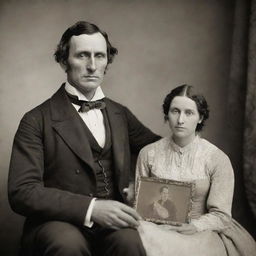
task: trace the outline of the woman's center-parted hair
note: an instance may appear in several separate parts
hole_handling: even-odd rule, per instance
[[[63,34],[55,52],[54,55],[56,62],[60,63],[64,63],[67,61],[69,54],[70,40],[72,36],[78,36],[82,34],[86,34],[89,35],[97,33],[101,33],[105,39],[106,40],[107,48],[107,52],[108,64],[112,63],[114,58],[114,56],[118,54],[118,52],[117,48],[113,47],[109,41],[107,33],[103,31],[97,26],[94,24],[84,21],[79,21],[72,26],[67,29]]]
[[[163,108],[164,118],[166,122],[168,119],[168,115],[171,103],[175,96],[185,96],[189,98],[195,102],[199,113],[201,119],[203,120],[201,122],[197,124],[196,131],[199,132],[201,131],[205,124],[205,122],[209,117],[209,108],[206,100],[202,94],[196,92],[193,86],[185,84],[184,84],[175,88],[168,94],[167,94],[165,98],[162,106]]]

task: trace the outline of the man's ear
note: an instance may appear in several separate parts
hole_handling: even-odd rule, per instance
[[[203,116],[201,116],[199,120],[198,124],[202,123],[203,119]]]
[[[68,66],[67,65],[67,61],[62,61],[59,63],[62,69],[66,72],[67,72]]]
[[[104,71],[104,75],[105,75],[108,69],[108,65],[110,64],[107,64]]]

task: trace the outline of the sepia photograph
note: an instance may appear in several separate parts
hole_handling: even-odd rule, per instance
[[[0,0],[0,74],[0,256],[167,256],[171,255],[224,256],[256,256],[256,117],[256,0],[171,0]],[[137,186],[136,205],[134,201]]]
[[[135,204],[135,208],[137,211],[145,220],[154,222],[156,223],[171,224],[188,223],[190,219],[191,203],[192,198],[193,194],[194,184],[187,182],[181,182],[172,180],[156,178],[141,177],[138,182],[136,191]]]

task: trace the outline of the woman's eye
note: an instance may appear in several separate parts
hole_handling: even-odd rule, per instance
[[[193,112],[191,111],[186,111],[186,115],[189,116],[193,114]]]

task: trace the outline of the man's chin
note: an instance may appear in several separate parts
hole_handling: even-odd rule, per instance
[[[82,90],[86,92],[91,91],[93,91],[97,89],[100,85],[99,83],[92,82],[89,82],[85,83],[80,85],[82,86],[80,86]]]

